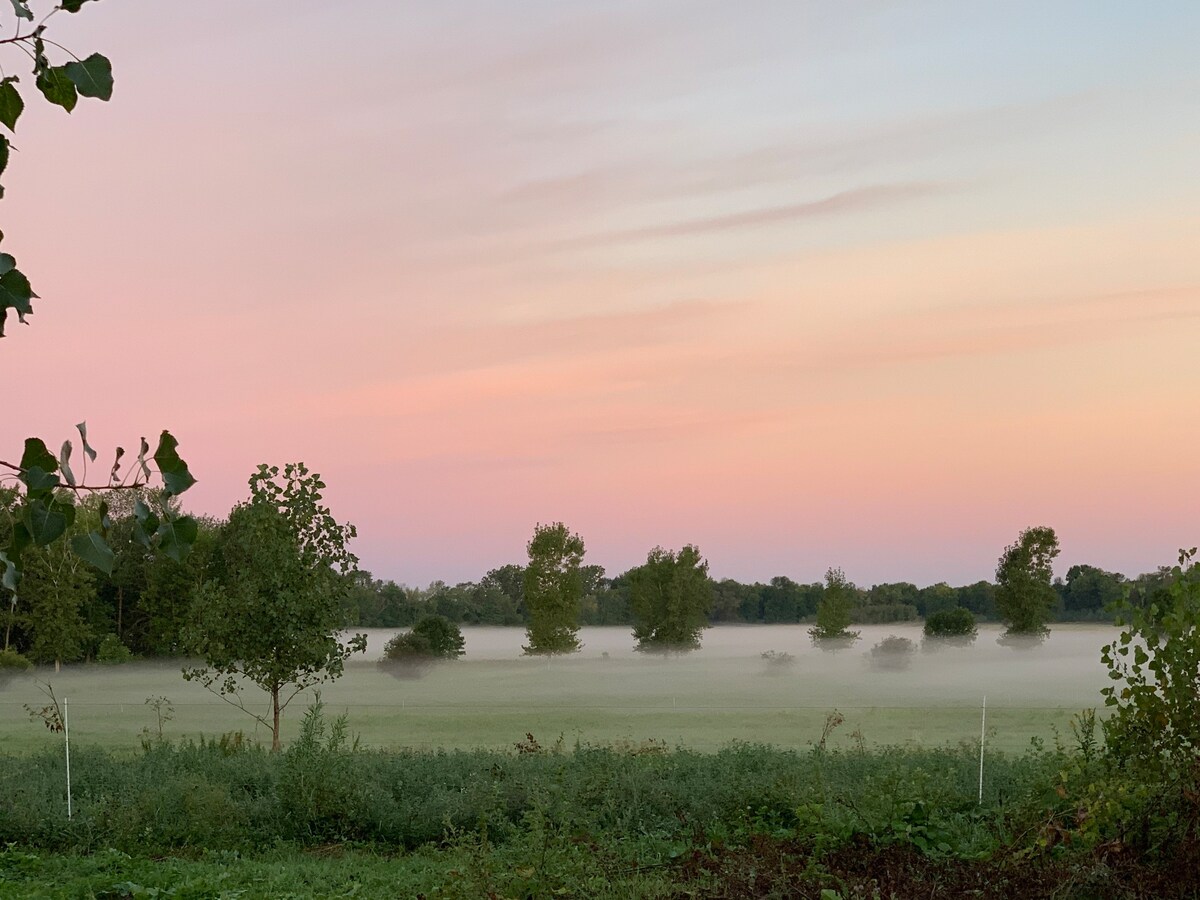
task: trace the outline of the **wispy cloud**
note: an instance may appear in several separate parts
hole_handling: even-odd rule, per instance
[[[720,215],[697,218],[659,225],[616,230],[567,239],[558,244],[563,247],[612,244],[659,238],[682,237],[797,221],[846,213],[873,210],[915,199],[943,193],[950,189],[948,185],[915,182],[875,185],[842,191],[814,200],[758,208]]]

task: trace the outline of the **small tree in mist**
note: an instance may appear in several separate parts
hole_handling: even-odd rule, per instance
[[[585,549],[582,537],[571,532],[563,522],[544,525],[538,524],[527,548],[529,560],[523,574],[524,600],[529,619],[527,630],[528,644],[522,648],[529,655],[563,654],[577,652],[581,645],[578,638],[581,604],[584,592],[584,581],[581,569]]]
[[[638,650],[686,651],[699,648],[701,631],[708,625],[708,617],[713,605],[713,591],[707,564],[694,545],[687,545],[677,553],[657,547],[651,551],[645,564],[628,572],[630,607],[635,620],[634,634]]]
[[[358,560],[346,547],[355,534],[354,526],[339,524],[321,502],[324,483],[301,463],[286,465],[281,482],[277,467],[260,466],[250,480],[251,500],[235,508],[221,532],[214,556],[211,579],[197,592],[189,644],[198,648],[206,666],[183,669],[185,680],[194,679],[272,729],[272,749],[280,749],[280,714],[300,691],[340,676],[351,653],[365,651],[366,637],[359,633],[343,644],[338,634],[347,619],[342,600],[351,582],[345,575],[354,569]],[[241,693],[242,679],[254,684],[269,694],[268,714],[261,715],[246,708]]]
[[[1045,526],[1026,528],[1020,534],[1016,542],[1006,547],[997,564],[995,600],[996,607],[1010,634],[1017,635],[1035,635],[1047,632],[1045,625],[1058,598],[1052,584],[1052,562],[1059,552],[1058,540],[1053,529]]]
[[[853,598],[854,586],[847,580],[841,568],[829,568],[825,576],[825,587],[817,611],[817,625],[809,630],[810,636],[816,641],[852,642],[859,637],[859,632],[849,630],[854,599]]]

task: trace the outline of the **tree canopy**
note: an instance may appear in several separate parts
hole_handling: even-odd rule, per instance
[[[1052,584],[1052,562],[1059,552],[1058,540],[1053,529],[1045,526],[1029,527],[1021,532],[1016,542],[1006,547],[997,564],[995,602],[996,608],[1012,634],[1042,634],[1058,598]]]
[[[529,616],[527,629],[528,643],[524,649],[527,654],[562,654],[576,652],[580,646],[578,636],[581,603],[584,591],[584,578],[581,570],[585,549],[583,540],[578,534],[572,533],[563,522],[537,526],[533,536],[527,546],[528,562],[523,577],[524,602]]]
[[[657,547],[649,553],[646,563],[628,573],[630,589],[630,605],[635,621],[633,632],[639,650],[685,651],[699,648],[702,631],[707,627],[714,596],[711,582],[708,577],[708,565],[695,545],[687,545],[677,553]]]

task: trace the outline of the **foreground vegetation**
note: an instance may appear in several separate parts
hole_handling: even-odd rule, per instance
[[[0,759],[0,845],[0,896],[44,897],[397,896],[481,897],[884,896],[949,895],[978,889],[988,896],[1188,896],[1179,867],[1196,862],[1194,827],[1180,827],[1196,804],[1162,783],[1116,783],[1110,760],[1098,751],[1093,721],[1081,716],[1068,746],[987,756],[983,798],[978,796],[979,747],[829,750],[828,738],[842,723],[833,715],[804,751],[737,743],[709,755],[652,742],[607,746],[548,744],[529,734],[507,751],[386,752],[357,749],[344,719],[329,720],[317,704],[306,713],[300,735],[282,754],[231,737],[202,743],[149,740],[138,755],[91,749],[73,754],[74,810],[67,819],[62,754],[52,751]]]

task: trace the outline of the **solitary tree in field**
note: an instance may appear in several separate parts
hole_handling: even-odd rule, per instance
[[[687,545],[677,553],[657,547],[649,553],[646,564],[629,571],[630,606],[635,622],[633,633],[639,650],[687,651],[699,648],[701,632],[707,625],[714,598],[707,564],[695,545]]]
[[[280,714],[300,691],[340,676],[351,653],[365,651],[366,637],[359,633],[343,644],[337,633],[346,624],[343,597],[351,581],[345,577],[358,563],[346,546],[355,535],[353,526],[339,524],[321,502],[324,483],[300,463],[285,466],[281,480],[278,468],[262,465],[250,479],[251,499],[233,509],[214,550],[213,578],[197,592],[190,642],[205,659],[205,666],[183,670],[185,679],[196,680],[272,729],[272,749],[280,749]],[[246,680],[269,694],[269,709],[264,716],[247,709],[241,691]]]
[[[581,568],[585,550],[583,541],[578,534],[571,533],[565,524],[560,522],[546,525],[537,525],[533,537],[527,546],[529,562],[524,571],[523,580],[524,599],[529,618],[527,629],[528,644],[523,648],[526,654],[562,654],[575,652],[581,647],[578,637],[581,603],[584,591],[584,581]]]
[[[829,568],[825,576],[825,587],[818,606],[816,626],[808,631],[814,641],[831,640],[852,641],[860,637],[858,632],[848,630],[852,616],[854,586],[847,580],[841,568]]]
[[[1031,635],[1044,633],[1057,597],[1052,584],[1052,562],[1059,552],[1058,540],[1052,528],[1041,526],[1028,528],[1021,532],[1016,542],[1007,547],[998,562],[996,573],[995,605],[1010,634]]]

